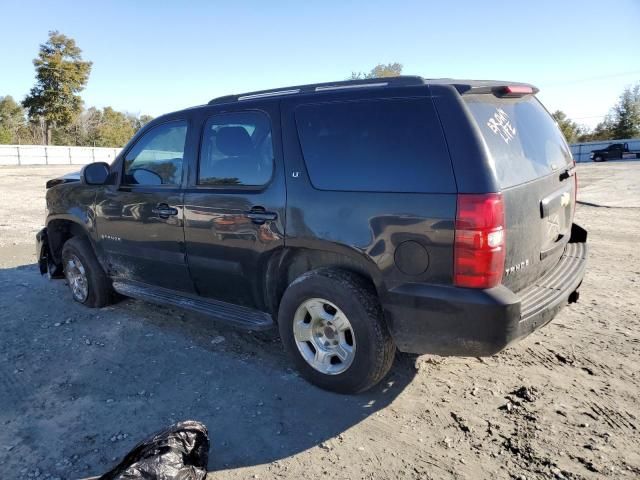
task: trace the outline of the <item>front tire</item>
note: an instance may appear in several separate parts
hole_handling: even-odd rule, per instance
[[[293,282],[286,290],[281,301],[278,314],[279,331],[285,348],[303,377],[312,383],[324,389],[341,393],[359,393],[376,385],[389,371],[393,363],[396,348],[387,329],[379,302],[373,287],[358,275],[342,270],[324,268],[305,273]]]
[[[87,238],[83,237],[73,237],[65,242],[62,251],[63,270],[75,301],[89,307],[97,308],[105,306],[111,303],[113,296],[113,292],[110,281],[99,263]]]

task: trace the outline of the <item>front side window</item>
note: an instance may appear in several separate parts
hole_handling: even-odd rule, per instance
[[[123,185],[180,185],[182,178],[182,167],[187,129],[186,121],[177,121],[163,124],[153,128],[143,135],[125,157]]]
[[[198,184],[206,186],[263,186],[270,180],[273,170],[273,151],[270,120],[266,114],[256,111],[241,112],[215,115],[206,122],[202,142],[198,174]]]

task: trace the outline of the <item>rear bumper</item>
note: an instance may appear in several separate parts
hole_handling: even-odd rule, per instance
[[[584,276],[587,254],[587,232],[574,223],[570,241],[556,267],[531,286],[516,294],[503,286],[480,290],[417,283],[405,284],[389,292],[383,304],[388,325],[397,346],[401,351],[412,353],[431,353],[441,355],[488,356],[496,353],[551,321],[566,304],[577,300],[577,290]]]

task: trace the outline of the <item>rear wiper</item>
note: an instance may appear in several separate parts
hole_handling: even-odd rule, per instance
[[[559,178],[562,181],[571,177],[575,175],[576,169],[575,165],[571,167],[566,169],[561,173]]]

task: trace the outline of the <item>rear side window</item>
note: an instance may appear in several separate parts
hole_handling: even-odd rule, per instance
[[[451,165],[439,122],[430,99],[415,98],[353,101],[303,105],[296,109],[295,116],[304,159],[313,185],[316,189],[327,190],[391,192],[413,192],[450,193],[455,192],[455,184]]]
[[[198,184],[216,186],[261,186],[266,184],[271,178],[273,170],[273,153],[270,118],[265,114],[257,111],[240,112],[215,115],[206,122],[203,136],[198,175]]]
[[[494,162],[497,177],[501,187],[506,188],[527,182],[546,175],[559,168],[565,167],[572,162],[571,154],[566,142],[554,120],[535,97],[531,96],[520,98],[499,98],[489,94],[479,94],[475,95],[464,95],[463,99],[475,120],[486,142]]]

